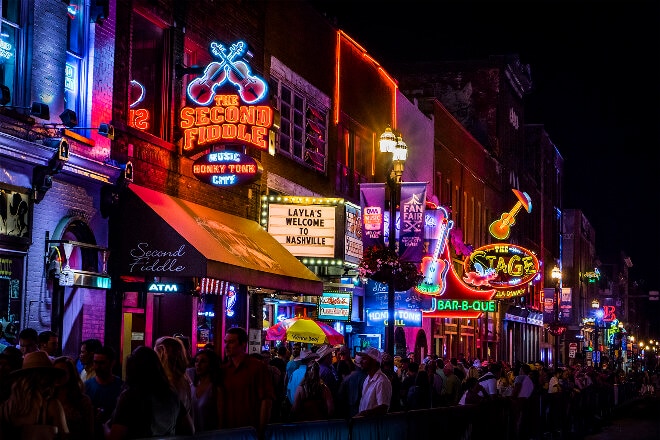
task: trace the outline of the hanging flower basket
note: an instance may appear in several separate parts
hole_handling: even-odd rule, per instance
[[[422,282],[423,276],[416,264],[409,262],[401,262],[396,253],[388,248],[375,246],[364,249],[363,257],[359,264],[358,269],[360,277],[364,278],[368,278],[381,283],[389,283],[393,281],[394,285],[396,291],[406,291]]]

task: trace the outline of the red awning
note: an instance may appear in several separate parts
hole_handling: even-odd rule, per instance
[[[256,222],[216,210],[137,185],[131,184],[121,203],[121,211],[118,216],[123,237],[120,249],[121,274],[150,277],[207,277],[257,287],[307,295],[322,295],[323,286],[322,281]]]

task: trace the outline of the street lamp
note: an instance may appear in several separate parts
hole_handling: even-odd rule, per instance
[[[594,327],[595,331],[594,336],[594,354],[596,357],[596,359],[599,359],[599,355],[598,352],[600,351],[599,340],[599,319],[598,321],[599,315],[600,304],[597,298],[591,301],[591,306],[594,311]],[[597,362],[594,362],[596,367]]]
[[[399,196],[401,185],[401,179],[404,169],[404,165],[407,158],[407,146],[400,136],[396,136],[392,131],[390,127],[387,127],[384,133],[380,136],[379,145],[381,153],[392,154],[392,160],[390,173],[387,178],[387,183],[389,190],[389,238],[388,247],[394,253],[396,249],[396,207]],[[386,352],[394,356],[395,297],[395,290],[394,273],[392,273],[388,285],[388,294],[387,298],[388,308],[388,320],[386,330]]]
[[[555,287],[554,310],[554,323],[557,330],[559,329],[559,310],[560,290],[560,286],[562,275],[561,269],[555,265],[551,272],[552,279],[556,280],[555,281]],[[557,368],[559,365],[560,358],[559,351],[559,340],[561,332],[557,331],[558,332],[554,335],[556,363],[554,362]]]

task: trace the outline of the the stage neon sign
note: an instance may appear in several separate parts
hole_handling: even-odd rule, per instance
[[[500,243],[488,245],[477,249],[464,261],[464,274],[463,281],[474,286],[487,286],[496,289],[495,299],[508,298],[523,295],[526,290],[525,285],[532,281],[539,271],[539,262],[535,255],[526,248],[511,244]]]

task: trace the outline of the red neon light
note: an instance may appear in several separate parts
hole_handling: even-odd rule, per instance
[[[150,114],[149,110],[145,109],[129,109],[129,125],[135,128],[142,130],[148,130],[150,125],[149,123],[150,119]]]
[[[525,285],[534,279],[539,270],[539,262],[535,255],[529,250],[520,246],[504,243],[497,243],[484,246],[473,251],[464,262],[464,281],[475,286],[488,286],[497,290],[496,298],[506,298],[520,296],[525,293]]]
[[[335,103],[335,124],[339,124],[339,118],[341,105],[340,86],[341,82],[340,77],[340,65],[341,43],[343,39],[363,53],[363,58],[373,65],[386,82],[390,84],[392,88],[392,128],[396,130],[397,124],[396,116],[397,114],[397,102],[396,102],[398,86],[397,82],[386,72],[374,58],[367,54],[365,49],[343,31],[339,29],[337,39],[336,58]]]
[[[475,301],[473,300],[487,301],[492,299],[496,291],[495,289],[480,290],[470,287],[462,282],[456,272],[453,264],[449,264],[450,268],[447,273],[446,280],[446,288],[444,294],[440,297],[435,297],[437,301],[455,300],[459,301],[466,300]],[[434,318],[479,318],[483,312],[475,311],[468,312],[464,311],[446,310],[430,310],[426,311],[422,311],[423,317]],[[443,259],[451,261],[448,250],[446,247],[443,252]]]

